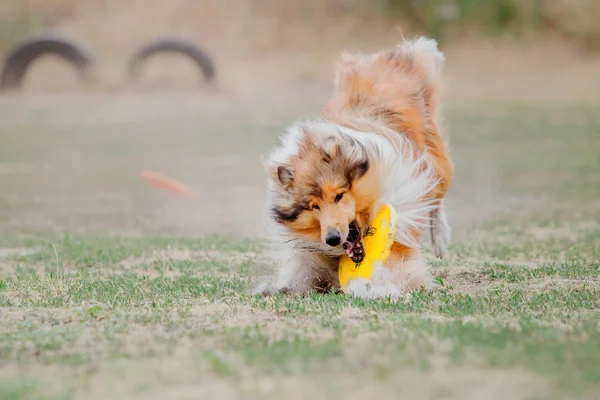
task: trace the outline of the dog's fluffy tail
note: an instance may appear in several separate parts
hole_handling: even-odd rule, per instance
[[[423,37],[419,37],[415,39],[410,40],[404,39],[391,51],[385,51],[369,55],[345,53],[342,56],[337,68],[335,82],[338,87],[342,84],[344,80],[347,76],[360,71],[365,72],[369,69],[374,68],[380,70],[385,67],[385,64],[397,71],[403,73],[420,73],[426,79],[432,83],[437,82],[441,76],[445,63],[445,56],[438,48],[438,42],[434,39]]]
[[[430,84],[436,84],[440,78],[445,64],[445,56],[438,48],[438,44],[436,40],[424,37],[420,37],[414,40],[405,40],[397,46],[396,52],[400,58],[405,58],[415,63],[415,67],[420,68]]]
[[[326,110],[326,114],[353,111],[360,113],[371,111],[382,113],[399,113],[409,108],[423,105],[427,108],[420,111],[425,115],[434,116],[437,111],[437,103],[438,87],[445,62],[444,54],[438,49],[437,41],[424,37],[410,40],[404,40],[393,49],[373,54],[343,54],[336,70],[335,79],[336,90]]]
[[[420,37],[414,40],[405,40],[397,46],[396,52],[401,59],[411,60],[414,64],[414,68],[419,69],[424,81],[424,86],[423,93],[426,103],[429,107],[429,112],[431,116],[435,118],[435,114],[438,112],[439,104],[438,95],[440,82],[445,63],[445,56],[438,48],[438,44],[436,40],[424,37]]]
[[[420,37],[412,40],[404,40],[393,49],[372,54],[343,54],[337,68],[335,79],[335,90],[331,99],[324,111],[326,117],[351,113],[360,116],[385,118],[388,125],[400,132],[413,132],[422,131],[437,117],[439,84],[445,61],[444,55],[438,48],[437,42],[433,39]]]

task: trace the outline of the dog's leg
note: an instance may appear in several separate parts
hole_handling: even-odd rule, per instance
[[[284,294],[304,294],[310,292],[313,287],[314,277],[310,265],[307,265],[302,262],[303,257],[296,256],[295,258],[289,260],[285,265],[281,265],[278,277],[275,286],[276,292]]]
[[[429,290],[435,287],[433,280],[426,263],[418,249],[414,248],[410,248],[395,241],[386,265],[392,272],[395,283],[402,289],[415,290],[419,290],[422,288]]]
[[[331,289],[335,289],[339,288],[339,281],[335,272],[337,272],[335,260],[322,257],[314,254],[291,250],[277,255],[276,260],[280,267],[276,280],[270,282],[266,282],[258,286],[252,293],[268,296],[278,293],[287,294],[306,294],[312,292],[327,292]]]
[[[446,255],[451,239],[451,228],[448,223],[444,206],[441,199],[439,207],[432,211],[430,215],[431,219],[430,232],[432,245],[435,256],[441,259]]]

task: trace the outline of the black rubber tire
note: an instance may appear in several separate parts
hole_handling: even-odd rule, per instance
[[[43,34],[29,37],[16,45],[6,56],[0,80],[0,89],[4,90],[18,88],[21,84],[28,68],[34,60],[43,55],[48,54],[54,54],[59,56],[66,60],[78,69],[82,80],[87,81],[89,77],[88,71],[93,62],[93,57],[90,51],[89,51],[81,45],[70,40],[53,34]]]
[[[135,79],[139,74],[141,64],[156,53],[178,53],[190,57],[199,67],[205,80],[209,82],[213,80],[215,76],[215,66],[211,57],[194,43],[186,39],[180,38],[160,38],[156,39],[151,42],[144,45],[133,55],[129,64],[129,75],[131,79]]]

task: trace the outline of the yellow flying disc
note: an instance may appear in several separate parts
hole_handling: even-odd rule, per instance
[[[364,260],[359,263],[355,263],[351,258],[346,255],[342,256],[339,262],[339,279],[341,287],[345,291],[350,281],[356,279],[371,279],[372,272],[374,264],[378,261],[384,264],[388,258],[395,239],[396,229],[396,213],[394,209],[391,205],[387,204],[382,206],[372,222],[371,226],[364,236],[363,241],[365,256]]]

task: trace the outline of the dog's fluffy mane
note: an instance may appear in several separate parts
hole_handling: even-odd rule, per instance
[[[293,124],[282,137],[279,145],[271,154],[266,163],[268,168],[288,163],[290,158],[297,155],[302,142],[308,139],[319,145],[325,150],[333,143],[342,145],[342,151],[349,160],[367,157],[371,168],[375,168],[379,172],[378,177],[381,181],[383,190],[378,200],[379,205],[388,203],[394,206],[397,216],[396,224],[398,228],[396,235],[397,241],[408,246],[418,246],[412,233],[420,230],[426,225],[429,212],[435,207],[432,201],[428,201],[424,198],[435,186],[437,182],[425,155],[416,155],[410,142],[383,126],[377,126],[365,120],[373,126],[373,131],[357,131],[323,119],[304,119]],[[339,249],[332,249],[320,242],[305,241],[294,237],[293,233],[283,225],[279,224],[269,214],[268,219],[272,222],[270,236],[273,244],[289,244],[292,240],[296,249],[328,254]],[[268,178],[267,212],[270,213],[271,208],[280,192],[278,187],[279,183],[274,179]],[[393,142],[386,138],[395,134],[396,138]]]

